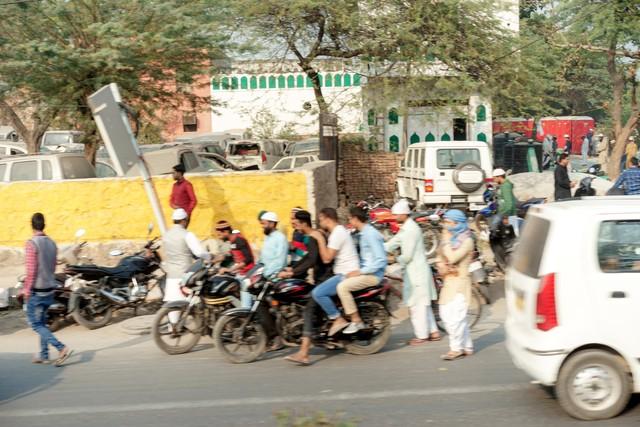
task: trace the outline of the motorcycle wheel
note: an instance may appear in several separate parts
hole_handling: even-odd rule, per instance
[[[113,311],[113,307],[107,303],[102,297],[96,295],[95,291],[89,291],[85,293],[74,292],[71,296],[70,305],[76,307],[72,314],[73,319],[79,324],[91,330],[103,327],[108,324],[112,317]]]
[[[183,354],[191,351],[200,340],[202,333],[202,318],[199,312],[193,310],[185,311],[183,307],[162,307],[156,314],[152,326],[152,335],[157,346],[166,353],[170,355]],[[180,316],[178,324],[172,327],[169,321],[169,314],[175,312],[179,312]]]
[[[439,242],[439,234],[437,229],[431,226],[423,227],[423,236],[425,248],[426,255],[428,258],[433,256],[436,252]]]
[[[473,329],[474,326],[478,323],[482,316],[483,304],[483,299],[477,289],[472,290],[471,302],[468,306],[467,315],[467,324],[469,325],[469,329]],[[436,320],[437,326],[440,331],[446,333],[446,329],[442,320],[440,316],[439,309],[439,305],[436,300],[432,304],[432,308],[434,312],[434,316]]]
[[[344,345],[347,352],[356,355],[369,355],[379,352],[387,343],[391,335],[391,324],[388,311],[380,304],[374,302],[369,304],[364,304],[358,307],[363,320],[366,325],[374,330],[374,336],[370,339],[366,341],[352,341]]]
[[[214,329],[214,337],[215,345],[226,360],[236,364],[253,362],[265,352],[267,344],[267,337],[265,332],[261,325],[255,319],[247,324],[243,331],[242,325],[245,324],[249,312],[224,315],[216,322]]]

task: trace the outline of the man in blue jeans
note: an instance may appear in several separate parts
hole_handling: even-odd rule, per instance
[[[337,288],[340,283],[351,274],[357,274],[361,268],[356,248],[349,231],[338,223],[338,216],[336,210],[332,208],[323,208],[318,215],[320,227],[330,233],[327,245],[319,235],[314,235],[317,231],[311,234],[318,242],[319,250],[322,261],[326,264],[333,262],[333,276],[315,287],[312,293],[312,297],[322,308],[331,320],[335,320],[340,317],[340,313],[332,299],[337,293]],[[329,332],[330,337],[347,326],[347,322],[333,325]]]
[[[47,310],[54,301],[54,290],[56,286],[55,275],[57,248],[53,240],[44,234],[45,222],[43,214],[37,213],[32,216],[31,222],[33,231],[33,237],[26,243],[25,252],[26,276],[24,284],[23,294],[27,304],[27,314],[28,320],[33,330],[40,335],[40,354],[33,359],[33,363],[40,364],[49,364],[49,344],[59,351],[58,359],[54,362],[56,366],[61,366],[68,358],[73,351],[57,340],[47,325]]]

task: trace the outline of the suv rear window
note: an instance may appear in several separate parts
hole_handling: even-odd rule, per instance
[[[529,215],[522,229],[522,234],[514,256],[513,267],[519,272],[530,277],[538,278],[540,265],[551,224],[550,221],[538,216]]]
[[[618,221],[606,221],[601,223],[598,239],[598,257],[601,270],[606,273],[640,271],[640,221],[634,220],[622,220]]]
[[[472,162],[476,163],[480,166],[480,153],[478,149],[439,149],[437,152],[437,165],[438,169],[454,169],[459,165],[463,163]]]
[[[74,179],[95,178],[96,176],[95,170],[87,160],[83,157],[60,157],[60,163],[63,179]]]
[[[233,144],[229,146],[229,154],[232,156],[259,156],[261,150],[259,144]]]

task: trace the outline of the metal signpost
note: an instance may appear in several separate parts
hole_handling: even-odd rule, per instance
[[[89,96],[88,102],[105,146],[113,163],[114,168],[120,177],[124,175],[133,167],[137,165],[143,178],[144,186],[162,235],[166,232],[166,226],[161,206],[149,172],[131,128],[118,87],[115,83],[111,83]]]
[[[319,118],[320,126],[319,132],[320,146],[320,160],[331,160],[338,161],[338,122],[337,115],[333,113],[321,113]]]

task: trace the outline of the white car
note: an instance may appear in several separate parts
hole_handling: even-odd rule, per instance
[[[554,386],[560,405],[573,417],[586,420],[598,420],[617,416],[626,406],[632,393],[640,392],[640,337],[637,330],[640,324],[640,197],[628,196],[617,197],[609,196],[559,202],[531,207],[523,227],[522,234],[506,279],[507,318],[505,323],[507,348],[515,364],[543,385]]]
[[[282,146],[269,140],[240,140],[238,141],[231,141],[227,144],[226,151],[226,159],[241,168],[245,169],[252,168],[258,170],[270,170],[283,156]]]
[[[308,163],[314,162],[319,160],[318,156],[314,155],[301,155],[297,156],[291,156],[285,157],[279,160],[271,170],[290,170],[296,168],[301,167]]]
[[[53,154],[17,155],[0,159],[0,182],[33,181],[63,180],[76,179],[96,178],[96,172],[94,168],[81,153],[57,153]]]
[[[416,143],[409,146],[401,163],[401,167],[396,180],[396,199],[405,198],[415,201],[418,206],[458,208],[475,211],[482,209],[486,204],[483,198],[485,183],[492,180],[492,170],[493,164],[489,146],[483,141],[435,141],[431,142]]]

